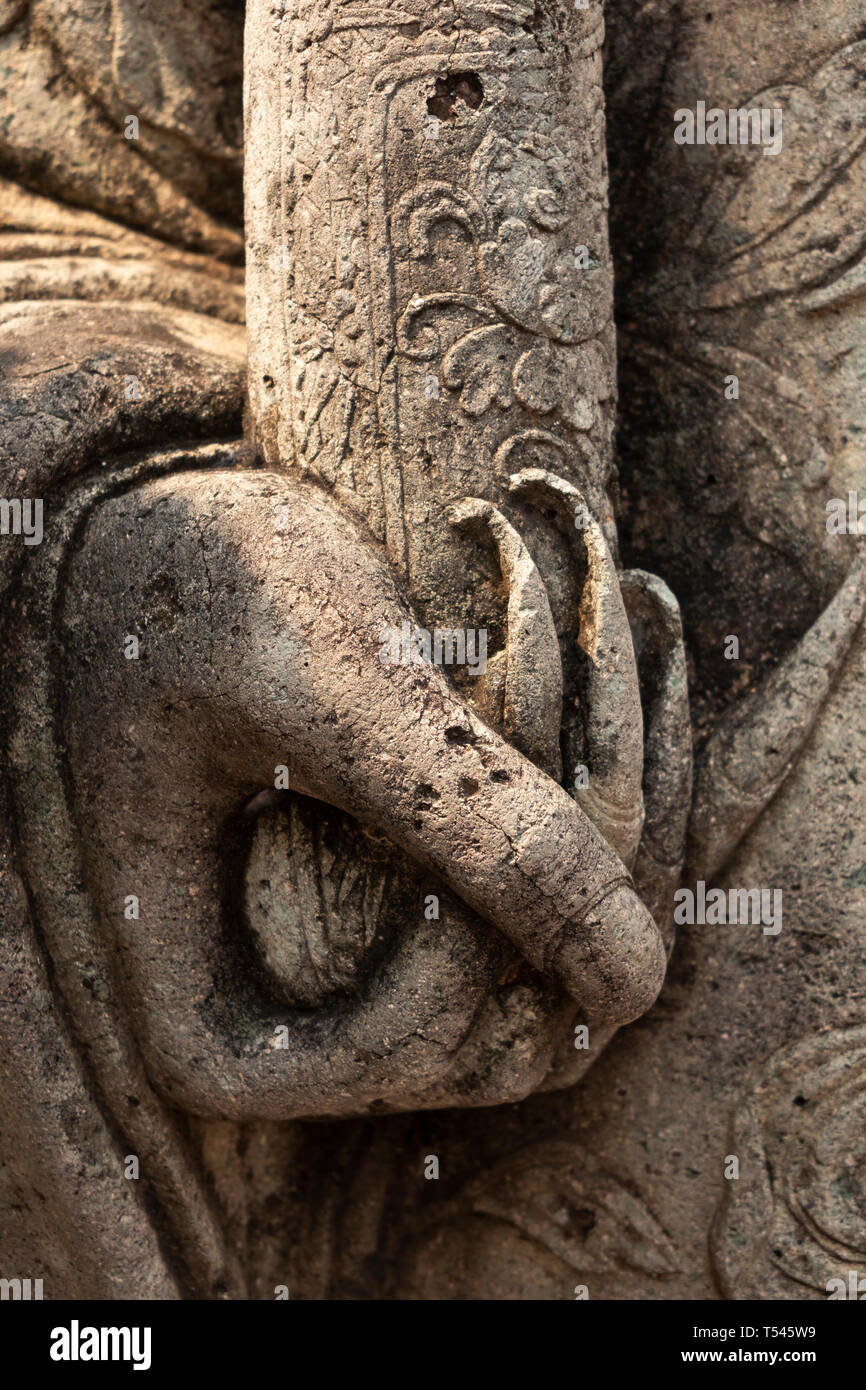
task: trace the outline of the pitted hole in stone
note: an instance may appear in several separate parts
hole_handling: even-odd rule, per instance
[[[584,1241],[596,1225],[596,1211],[586,1208],[570,1209],[566,1214],[566,1220],[563,1224],[573,1238]]]
[[[476,737],[471,730],[459,725],[452,725],[445,729],[445,739],[449,744],[466,747],[474,745],[476,741]]]
[[[426,783],[419,783],[415,789],[415,793],[417,801],[417,810],[420,812],[428,811],[432,809],[434,802],[440,800],[440,793],[430,785]],[[418,827],[423,823],[417,822]]]
[[[270,390],[274,390],[275,382],[273,377],[267,374],[265,374],[262,379],[265,389]]]
[[[429,114],[441,120],[454,119],[458,114],[457,103],[462,102],[464,106],[472,110],[478,110],[484,101],[484,89],[478,74],[474,72],[448,73],[436,78],[434,94],[427,98],[427,110]]]
[[[462,796],[467,797],[475,795],[480,789],[479,783],[475,779],[468,777],[461,777],[459,780],[459,791]]]

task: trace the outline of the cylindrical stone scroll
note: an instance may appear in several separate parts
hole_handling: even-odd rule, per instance
[[[258,449],[268,464],[315,475],[382,540],[418,611],[433,621],[501,624],[498,570],[483,546],[449,526],[447,505],[471,493],[528,518],[508,497],[508,477],[524,467],[542,466],[574,481],[609,532],[613,532],[607,497],[613,398],[612,276],[606,228],[607,186],[601,77],[602,5],[593,0],[584,9],[556,0],[439,4],[394,0],[374,4],[249,0],[246,39],[246,190],[251,416]]]

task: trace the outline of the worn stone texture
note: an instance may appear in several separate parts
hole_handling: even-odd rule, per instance
[[[271,1298],[281,1284],[296,1298],[574,1298],[821,1298],[829,1279],[866,1268],[863,1144],[863,579],[855,538],[827,533],[825,503],[863,484],[861,20],[853,3],[607,3],[564,2],[351,3],[35,1],[1,6],[0,471],[5,496],[45,499],[45,540],[0,537],[4,667],[0,898],[0,1275],[44,1278],[48,1298]],[[783,152],[676,146],[673,111],[696,103],[783,108]],[[696,881],[784,890],[784,928],[673,926],[674,890]],[[386,631],[486,632],[486,670],[383,660]],[[740,660],[724,660],[725,635],[739,635]]]

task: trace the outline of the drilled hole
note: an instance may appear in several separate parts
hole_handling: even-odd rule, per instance
[[[427,98],[427,109],[429,114],[441,120],[453,119],[457,113],[457,102],[461,101],[469,108],[475,110],[480,109],[484,96],[484,89],[478,74],[471,72],[451,73],[436,78],[434,94]]]

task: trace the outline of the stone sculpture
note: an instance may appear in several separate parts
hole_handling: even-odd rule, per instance
[[[616,375],[600,3],[331,3],[71,4],[62,10],[37,0],[0,9],[9,110],[0,149],[9,202],[0,322],[3,492],[44,506],[42,543],[2,537],[3,647],[1,1266],[43,1279],[52,1297],[415,1297],[570,1297],[577,1276],[599,1297],[663,1297],[696,1277],[667,1216],[664,1171],[643,1191],[581,1135],[622,1072],[637,1089],[660,1086],[655,1036],[683,983],[673,912],[680,885],[719,879],[796,766],[860,628],[866,591],[855,553],[823,550],[815,601],[763,671],[726,701],[707,693],[712,662],[689,566],[680,567],[699,654],[697,717],[691,715],[679,603],[663,579],[622,559],[614,433]],[[639,291],[688,346],[687,388],[723,360],[760,401],[719,433],[718,451],[738,457],[740,430],[757,432],[784,478],[796,464],[807,499],[783,516],[786,555],[811,560],[807,527],[837,439],[810,391],[763,358],[741,328],[697,338],[668,308],[683,287],[667,265]],[[783,1296],[761,1269],[762,1234],[803,1198],[773,1199],[757,1175],[776,1139],[771,1102],[757,1094],[737,1121],[753,1169],[713,1226],[718,1289],[727,1296]],[[752,230],[735,285],[745,303],[791,288],[755,251]],[[859,60],[846,49],[816,72],[810,100],[846,102],[838,78]],[[854,1249],[851,1204],[824,1215],[824,1250]],[[626,329],[626,374],[669,350]],[[693,275],[698,307],[715,310],[731,275]],[[244,227],[239,224],[241,22],[245,23]],[[742,486],[754,514],[774,491],[758,459]],[[629,553],[667,553],[653,526],[631,522]],[[820,245],[807,288],[827,308],[828,272]],[[838,1055],[821,1040],[802,1048],[816,1074]],[[628,495],[640,494],[631,427],[624,454]],[[441,1198],[423,1168],[451,1153]],[[645,1024],[617,1033],[655,1005],[673,949],[672,982]],[[725,1245],[733,1228],[749,1230],[746,1264]],[[671,447],[673,480],[696,466]],[[785,1058],[770,1073],[784,1104]],[[615,29],[612,73],[628,58]]]

